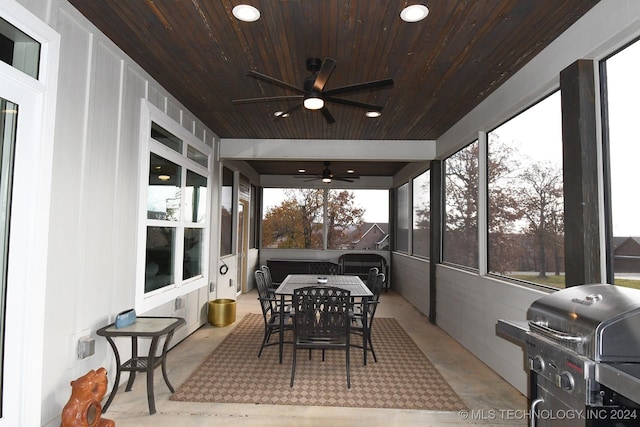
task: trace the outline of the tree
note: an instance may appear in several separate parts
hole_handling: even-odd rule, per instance
[[[471,267],[478,267],[478,223],[477,219],[478,203],[478,143],[475,142],[447,159],[445,164],[446,182],[446,205],[445,210],[446,214],[444,240],[444,259],[448,261]]]
[[[364,209],[355,206],[355,195],[348,191],[345,190],[341,191],[329,191],[329,195],[327,207],[327,248],[338,248],[345,244],[350,244],[353,240],[353,233],[349,233],[348,230],[354,228],[359,229],[362,222],[362,217],[364,213]]]
[[[536,244],[536,250],[538,270],[538,276],[542,278],[546,277],[547,265],[547,250],[551,250],[554,256],[556,274],[559,274],[559,257],[564,226],[563,201],[563,187],[562,174],[560,169],[547,162],[532,163],[519,177],[523,184],[519,193],[520,203],[522,207],[523,217],[527,222],[527,232],[533,236]]]
[[[323,248],[323,223],[324,189],[292,189],[285,191],[286,199],[278,206],[270,208],[265,214],[263,221],[263,243],[265,247],[315,249]],[[356,228],[362,223],[362,216],[365,211],[354,204],[354,195],[348,191],[329,191],[327,203],[327,237],[329,247],[336,247],[350,241],[352,237],[347,231]]]

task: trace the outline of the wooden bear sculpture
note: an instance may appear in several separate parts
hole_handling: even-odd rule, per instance
[[[111,420],[105,419],[101,419],[101,401],[105,394],[107,389],[107,373],[105,368],[100,368],[96,371],[92,370],[83,376],[75,380],[70,382],[72,389],[71,396],[63,409],[61,427],[115,427],[115,423]]]

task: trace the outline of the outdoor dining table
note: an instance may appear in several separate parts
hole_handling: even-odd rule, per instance
[[[368,334],[367,323],[368,303],[373,294],[369,288],[364,283],[360,277],[348,275],[332,275],[322,276],[310,274],[289,274],[275,291],[275,295],[280,297],[281,302],[280,306],[279,351],[279,363],[282,363],[283,356],[284,340],[285,298],[293,296],[295,289],[311,286],[331,286],[350,291],[350,295],[352,299],[361,298],[363,306],[363,333],[364,363],[366,366],[367,356],[366,346]],[[326,283],[318,279],[326,279]]]

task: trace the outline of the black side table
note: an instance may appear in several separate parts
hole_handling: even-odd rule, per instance
[[[97,330],[97,334],[106,338],[113,349],[116,360],[117,371],[113,387],[107,402],[101,409],[104,414],[115,396],[119,383],[121,372],[126,371],[130,372],[125,392],[130,391],[134,382],[136,372],[147,372],[147,395],[150,416],[156,412],[155,406],[153,380],[154,369],[161,364],[164,381],[172,393],[175,391],[168,378],[166,368],[166,356],[170,341],[175,330],[186,322],[183,318],[173,317],[137,317],[134,324],[116,329],[113,323]],[[131,337],[131,359],[121,364],[118,349],[112,337]],[[138,357],[138,337],[153,339],[147,357]],[[160,357],[156,357],[156,353],[159,339],[164,335],[166,339]]]

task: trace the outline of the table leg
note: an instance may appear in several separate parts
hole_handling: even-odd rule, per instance
[[[137,348],[137,337],[131,337],[131,341],[132,355],[131,357],[132,363],[135,363],[137,368],[138,349]],[[124,392],[129,392],[131,389],[135,380],[136,372],[135,370],[131,370],[129,374],[129,378]]]
[[[172,330],[167,336],[167,337],[164,344],[162,352],[162,371],[164,380],[169,389],[171,393],[174,393],[175,391],[173,387],[170,383],[168,377],[166,367],[166,358],[169,345],[170,341],[172,338],[174,332]]]
[[[279,327],[279,363],[282,364],[283,357],[284,335],[284,326],[285,304],[285,299],[284,294],[280,296],[281,301],[280,302]]]
[[[115,356],[116,366],[116,374],[113,386],[111,392],[107,401],[102,407],[102,411],[104,414],[112,402],[116,394],[119,383],[121,372],[120,357],[116,346],[113,340],[108,336],[106,336],[107,341],[108,341],[112,348]]]
[[[157,348],[159,336],[154,336],[152,340],[147,360],[147,393],[149,410],[149,414],[152,415],[156,412],[154,396],[154,388],[153,377],[155,361],[155,355]]]
[[[367,365],[368,341],[368,304],[369,298],[364,296],[363,301],[363,314],[362,312],[363,321],[362,319],[363,325],[363,358],[364,358],[363,362],[365,366]]]

